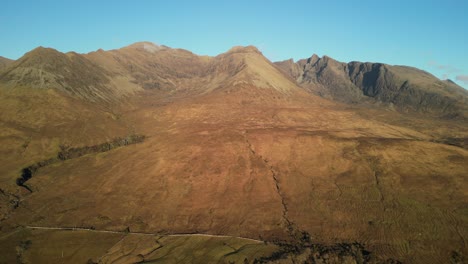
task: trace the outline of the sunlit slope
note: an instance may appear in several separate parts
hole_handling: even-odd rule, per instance
[[[95,102],[55,87],[45,88],[30,86],[2,86],[3,113],[0,117],[4,128],[2,169],[2,233],[13,232],[21,226],[86,228],[98,231],[142,232],[166,235],[181,233],[224,235],[293,244],[303,242],[304,234],[309,234],[312,243],[337,244],[358,242],[381,260],[392,258],[411,263],[446,262],[455,256],[466,255],[467,197],[466,192],[467,150],[442,139],[466,137],[466,124],[459,119],[455,121],[435,119],[431,114],[418,119],[416,114],[401,116],[399,112],[366,104],[350,106],[323,98],[303,88],[270,62],[255,47],[238,47],[216,57],[201,57],[186,51],[144,43],[137,44],[114,51],[100,51],[82,56],[102,69],[108,79],[125,76],[139,89],[120,98],[111,90],[112,100]],[[82,153],[41,166],[22,187],[14,183],[24,167],[59,156],[64,149]],[[130,135],[143,135],[144,142],[101,148],[114,139]],[[173,242],[188,250],[192,242],[188,239]],[[146,243],[136,239],[127,242],[138,249]],[[114,250],[118,252],[121,244],[116,242]]]

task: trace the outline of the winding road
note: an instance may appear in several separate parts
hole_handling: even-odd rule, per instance
[[[176,237],[193,236],[209,237],[218,238],[236,238],[251,241],[257,243],[264,243],[264,241],[248,238],[235,236],[221,235],[217,235],[198,233],[176,234],[167,234],[153,233],[122,231],[100,230],[93,229],[89,228],[69,227],[55,227],[33,226],[22,226],[27,229],[44,230],[49,230],[72,231],[85,231],[102,233],[119,234],[145,235],[150,236]]]

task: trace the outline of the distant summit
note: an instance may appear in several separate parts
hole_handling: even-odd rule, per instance
[[[250,46],[235,46],[228,50],[227,53],[250,53],[250,52],[262,54],[258,49],[258,48],[252,45],[248,45]]]
[[[191,94],[201,94],[220,89],[231,89],[232,87],[249,86],[272,89],[284,95],[299,90],[331,100],[354,105],[373,104],[380,107],[399,110],[434,114],[447,117],[466,117],[468,110],[468,92],[450,80],[442,81],[427,72],[412,67],[353,61],[349,63],[340,62],[328,56],[319,57],[315,54],[308,58],[297,61],[289,60],[273,63],[263,56],[260,50],[254,46],[236,46],[215,57],[199,56],[187,50],[171,48],[149,42],[138,42],[122,48],[108,51],[100,50],[86,54],[80,54],[73,52],[63,53],[51,48],[39,47],[27,53],[16,61],[0,58],[0,83],[7,87],[22,86],[36,88],[52,88],[89,101],[118,101],[139,91],[147,89],[155,89],[163,91],[184,91]],[[263,93],[267,90],[259,90]]]
[[[412,67],[402,66],[393,66],[381,63],[366,63],[354,61],[349,63],[339,62],[325,55],[321,58],[314,54],[312,57],[295,62],[288,60],[275,63],[281,70],[292,78],[305,89],[326,98],[346,103],[357,104],[368,102],[380,102],[391,106],[395,106],[404,111],[411,110],[421,112],[428,112],[451,116],[459,116],[467,113],[468,91],[450,81],[441,81],[434,76],[424,71]]]
[[[125,47],[128,48],[134,48],[140,50],[146,51],[152,53],[162,50],[167,49],[169,48],[166,46],[161,46],[151,42],[138,42]]]

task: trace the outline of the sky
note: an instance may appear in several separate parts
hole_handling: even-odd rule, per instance
[[[0,56],[16,59],[38,46],[51,47],[63,52],[73,51],[87,53],[101,48],[106,50],[119,48],[140,41],[148,41],[176,48],[187,49],[197,54],[214,56],[224,52],[237,45],[253,45],[259,48],[266,57],[273,61],[308,58],[313,54],[327,55],[340,61],[364,61],[413,66],[427,71],[442,79],[451,79],[468,90],[468,0],[391,0],[386,1],[372,0],[351,1],[347,0],[270,1],[252,0],[185,1],[139,0],[130,1],[116,0],[111,1],[67,0],[56,1],[46,0],[3,0],[0,11]]]

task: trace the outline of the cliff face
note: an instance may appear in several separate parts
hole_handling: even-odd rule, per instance
[[[389,106],[394,106],[403,111],[411,110],[419,112],[433,113],[447,117],[466,117],[468,92],[461,87],[450,81],[442,81],[426,72],[414,68],[402,66],[392,66],[380,63],[367,63],[357,62],[343,63],[326,56],[319,58],[316,54],[310,58],[294,62],[290,60],[275,63],[282,71],[294,79],[300,85],[311,92],[318,94],[324,97],[346,103],[379,102]]]
[[[468,94],[466,90],[451,82],[445,81],[441,81],[428,73],[414,68],[402,66],[391,66],[383,64],[351,62],[347,66],[346,70],[352,83],[361,90],[364,95],[386,103],[391,103],[403,109],[410,109],[424,112],[437,113],[452,117],[457,116],[461,116],[466,110]]]

